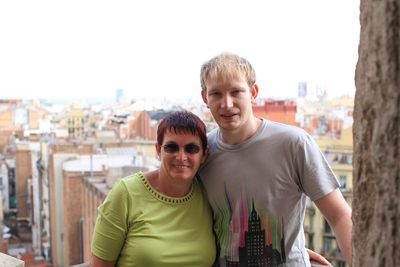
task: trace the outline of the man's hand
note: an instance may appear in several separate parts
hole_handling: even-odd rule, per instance
[[[326,260],[323,256],[307,248],[306,249],[309,255],[310,261],[319,265],[326,266],[332,266],[330,262]]]

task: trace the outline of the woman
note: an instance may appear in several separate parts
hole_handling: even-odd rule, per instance
[[[214,238],[212,230],[212,217],[205,193],[198,180],[194,178],[201,163],[205,160],[207,152],[207,143],[206,128],[203,122],[196,116],[188,111],[173,113],[164,118],[158,126],[156,150],[161,162],[160,168],[155,171],[144,173],[140,172],[122,179],[115,184],[104,202],[98,209],[98,218],[96,223],[92,245],[92,266],[175,266],[210,266],[214,263],[216,251]]]

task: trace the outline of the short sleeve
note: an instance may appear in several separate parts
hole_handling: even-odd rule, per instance
[[[128,213],[128,201],[129,197],[124,181],[120,181],[115,184],[105,200],[98,208],[98,215],[94,231],[92,243],[92,253],[98,257],[105,260],[117,260],[124,243],[128,227],[127,223]]]
[[[300,140],[299,144],[299,151],[297,159],[297,163],[299,167],[299,171],[300,185],[305,194],[310,197],[311,200],[314,201],[326,195],[339,187],[339,183],[329,164],[317,145],[310,135],[304,134]]]

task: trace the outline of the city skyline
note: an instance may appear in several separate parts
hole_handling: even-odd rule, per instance
[[[3,1],[0,5],[0,32],[2,39],[0,46],[0,89],[3,98],[80,99],[96,98],[114,100],[116,89],[123,89],[125,96],[133,99],[156,98],[201,100],[200,93],[199,70],[202,63],[215,55],[226,51],[239,54],[250,60],[256,70],[260,89],[260,97],[296,97],[298,83],[306,81],[312,89],[318,88],[328,91],[331,96],[354,95],[354,77],[359,35],[359,2],[342,0],[327,2],[314,0],[296,1],[292,0],[280,1],[198,1],[187,3],[181,0],[167,1],[154,0],[143,2],[118,1],[111,4],[105,1],[71,1],[63,3],[50,1],[18,2]]]

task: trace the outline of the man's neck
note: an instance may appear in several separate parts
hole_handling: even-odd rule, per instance
[[[253,136],[257,130],[261,125],[262,120],[258,118],[254,117],[252,117],[248,123],[240,128],[240,129],[231,130],[227,130],[220,128],[221,136],[224,143],[232,145],[240,144],[244,142]]]

